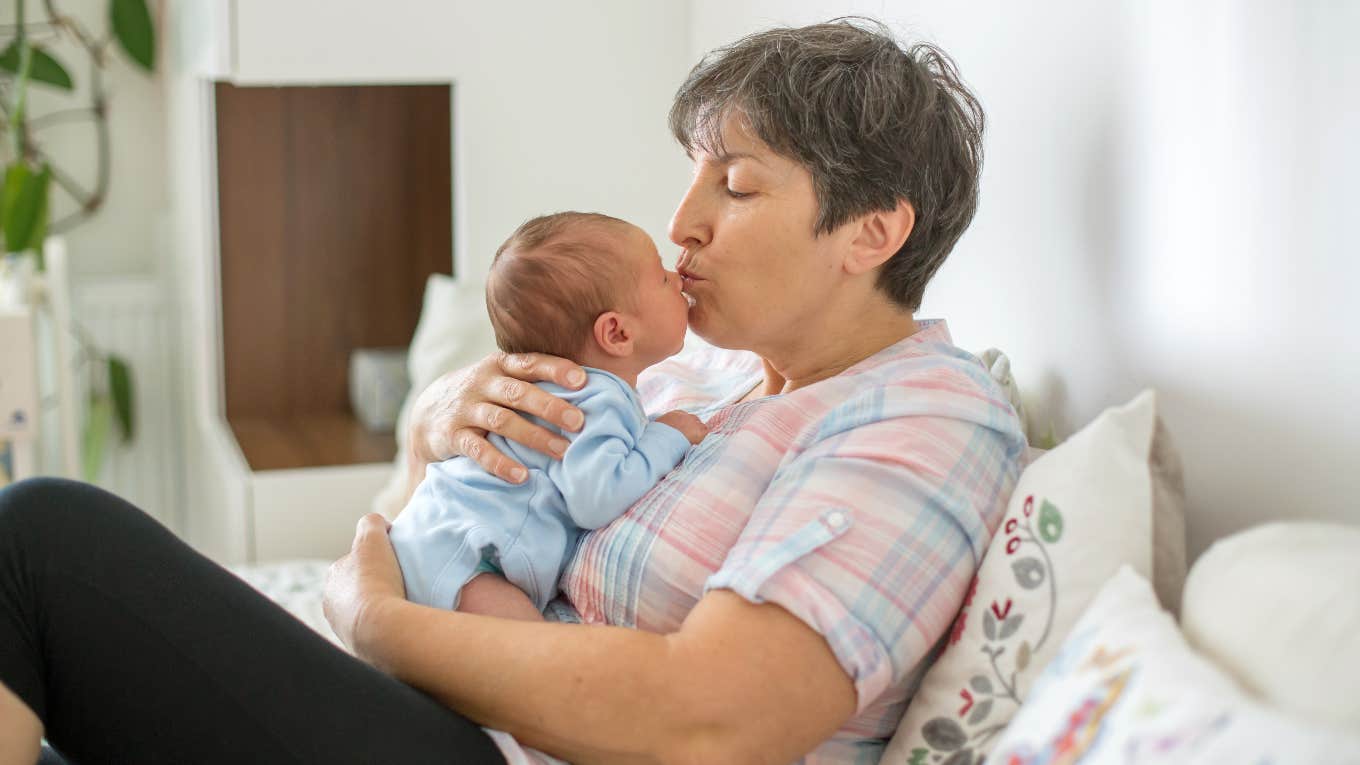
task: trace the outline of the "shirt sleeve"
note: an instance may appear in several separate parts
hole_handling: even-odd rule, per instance
[[[892,686],[902,683],[945,633],[957,611],[1018,472],[1007,436],[975,423],[944,417],[911,416],[877,421],[828,435],[785,463],[776,474],[721,568],[706,583],[705,590],[729,589],[753,603],[777,603],[822,635],[856,688],[859,713]]]
[[[583,529],[594,529],[606,525],[622,514],[683,459],[691,446],[688,440],[678,429],[644,418],[626,393],[605,388],[576,402],[585,416],[585,426],[574,437],[563,458],[556,482],[574,522]]]

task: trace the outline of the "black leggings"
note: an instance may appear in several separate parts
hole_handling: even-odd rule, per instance
[[[340,650],[226,570],[197,553],[140,510],[95,486],[55,479],[33,479],[0,490],[0,680],[26,702],[44,723],[47,739],[71,763],[233,763],[505,763],[492,741],[478,726],[425,695]]]

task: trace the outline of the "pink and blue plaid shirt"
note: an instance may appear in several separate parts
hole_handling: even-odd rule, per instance
[[[728,589],[755,603],[778,603],[824,637],[857,690],[857,712],[834,736],[804,758],[803,763],[875,764],[958,609],[1018,477],[1026,445],[1020,424],[1004,394],[976,359],[955,347],[943,321],[922,322],[920,331],[830,378],[791,393],[735,404],[763,378],[760,360],[752,353],[702,347],[648,369],[638,383],[649,414],[684,408],[704,419],[712,431],[672,472],[615,522],[586,535],[559,582],[564,596],[549,607],[549,617],[672,633],[708,589]],[[555,762],[499,733],[495,736],[511,763]]]

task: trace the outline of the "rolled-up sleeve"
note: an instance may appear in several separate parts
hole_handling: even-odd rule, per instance
[[[909,416],[881,420],[826,434],[800,453],[786,458],[720,569],[707,580],[705,590],[729,589],[752,603],[777,603],[822,635],[856,688],[860,712],[915,668],[948,629],[999,517],[1017,470],[1010,437],[977,423],[944,417]]]

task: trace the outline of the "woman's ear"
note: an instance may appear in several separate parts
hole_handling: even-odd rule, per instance
[[[626,357],[632,355],[635,332],[631,318],[624,314],[614,311],[607,311],[598,316],[593,326],[593,336],[598,347],[606,354],[617,357]]]
[[[865,273],[879,267],[900,250],[910,234],[915,224],[915,210],[909,201],[901,199],[894,209],[869,213],[860,219],[858,231],[851,245],[851,249],[846,261],[846,270],[852,274]]]

